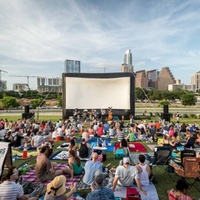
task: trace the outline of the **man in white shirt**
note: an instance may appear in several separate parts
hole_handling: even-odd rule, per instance
[[[23,194],[25,193],[24,192],[22,186],[20,184],[16,184],[15,181],[19,178],[18,175],[18,170],[14,167],[10,167],[7,172],[6,172],[4,177],[5,181],[1,184],[0,185],[0,199],[3,200],[13,200],[17,199],[22,200],[34,200],[38,199],[36,197],[28,198],[28,196]]]
[[[130,166],[130,159],[127,157],[125,157],[124,156],[122,165],[119,165],[116,169],[115,177],[113,181],[113,185],[112,189],[114,192],[117,185],[125,187],[129,187],[133,186],[134,181],[134,179],[136,183],[139,190],[142,194],[147,195],[146,191],[143,190],[141,185],[139,177],[137,168],[134,166]]]

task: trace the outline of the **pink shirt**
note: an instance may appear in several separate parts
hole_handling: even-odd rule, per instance
[[[170,137],[174,136],[174,130],[172,129],[169,130],[169,135]]]

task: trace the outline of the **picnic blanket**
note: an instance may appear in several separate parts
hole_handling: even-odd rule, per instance
[[[153,184],[148,185],[150,186],[142,186],[143,188],[147,193],[147,195],[144,195],[140,193],[141,197],[142,200],[159,200],[156,188],[155,187]],[[126,198],[126,187],[117,186],[114,193],[115,197]],[[136,188],[137,190],[137,187],[133,187]]]
[[[158,145],[147,145],[149,149],[150,148],[153,152],[154,150],[154,148]]]
[[[33,169],[27,172],[25,173],[27,174],[22,175],[22,177],[23,181],[30,182],[38,182],[38,180],[36,176],[35,169]],[[72,184],[77,183],[82,179],[83,175],[83,173],[79,175],[74,175],[74,176],[73,180],[71,180],[69,175],[65,175],[67,179],[66,184],[66,188],[69,188]],[[57,166],[56,170],[62,169],[62,168],[66,167],[66,164],[62,163],[63,164],[57,164]],[[48,181],[41,183],[45,186],[52,181],[50,181],[50,180]]]
[[[61,149],[60,148],[64,149],[68,149],[68,148],[70,144],[71,143],[63,143],[63,144],[57,147],[57,149]]]
[[[50,160],[68,160],[69,156],[69,155],[68,151],[64,150],[61,150],[57,152],[49,157]],[[86,158],[80,158],[82,162],[83,161],[91,160],[91,154]],[[79,155],[79,152],[77,152],[77,155]]]
[[[114,150],[114,143],[110,141],[110,138],[104,138],[100,137],[102,138],[96,137],[92,137],[94,138],[91,138],[88,142],[91,147],[95,147],[99,145],[97,144],[102,144],[104,143],[107,149],[106,152],[113,152]]]
[[[144,146],[144,145],[139,142],[128,142],[129,151],[132,152],[147,152],[147,150]]]
[[[148,164],[152,163],[154,154],[153,152],[149,153],[142,153],[145,157],[145,163]],[[135,154],[130,154],[129,156],[132,162],[135,162],[133,163],[137,164],[139,163],[139,159],[138,158],[141,153],[137,153]]]

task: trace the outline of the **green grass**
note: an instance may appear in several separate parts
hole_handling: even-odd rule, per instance
[[[156,177],[156,179],[158,182],[158,184],[155,184],[159,197],[160,200],[167,200],[167,191],[172,188],[175,188],[175,184],[178,179],[178,176],[172,173],[170,177],[163,169],[159,169],[159,167],[155,167],[154,169],[153,167],[153,172]],[[119,164],[119,160],[115,160],[114,158],[114,154],[108,152],[107,155],[107,160],[103,163],[105,167],[108,163],[112,163],[111,167],[112,166],[116,166]],[[22,160],[18,160],[13,163],[17,167],[23,166],[25,163],[34,165],[37,157],[33,157],[26,161]],[[58,120],[62,118],[62,116],[56,116],[50,115],[52,116],[41,116],[39,117],[39,121],[43,120],[47,121],[51,119],[54,123]],[[190,124],[195,122],[200,125],[200,119],[184,118],[180,118],[180,123],[181,123],[185,122]],[[196,198],[196,199],[200,197],[199,192],[194,189],[196,188],[192,187],[189,194],[194,198]],[[21,117],[19,116],[6,116],[6,113],[5,116],[0,117],[2,119],[8,118],[7,119],[9,120],[16,121]],[[54,152],[56,152],[58,147],[63,141],[58,143],[54,143]],[[147,148],[149,152],[151,151],[147,146],[147,142],[143,142],[143,145]],[[83,190],[79,192],[82,193],[87,193],[90,191],[84,190]],[[150,119],[154,121],[159,119],[158,118],[154,117],[153,117]],[[20,150],[18,155],[22,155],[22,150],[21,152]],[[170,119],[175,122],[176,122],[176,119]],[[80,134],[77,134],[78,139],[80,136]],[[150,120],[146,120],[147,124]],[[198,182],[199,186],[200,188],[200,182]],[[126,121],[127,123],[130,121]],[[57,162],[61,162],[63,161],[59,161]]]
[[[62,116],[61,115],[55,116],[54,115],[44,116],[41,115],[40,117],[39,115],[39,119],[35,118],[36,121],[42,121],[42,120],[46,121],[50,120],[54,123],[55,123],[60,119],[62,119]],[[184,123],[183,122],[190,124],[193,123],[197,122],[196,123],[200,125],[200,119],[194,118],[180,118],[180,123]],[[12,115],[14,116],[6,116],[6,113],[5,116],[1,116],[0,119],[1,119],[5,120],[7,117],[8,121],[16,121],[21,118],[21,115],[20,114],[16,116]],[[160,119],[157,117],[151,117],[151,119],[145,119],[144,117],[144,119],[147,123],[151,121],[156,121]],[[171,118],[171,121],[176,122],[176,119],[175,118]],[[129,120],[125,120],[126,123],[129,123]],[[136,120],[136,122],[139,121],[141,120]]]
[[[61,115],[57,116],[50,115],[52,116],[39,116],[39,119],[35,118],[36,121],[43,121],[41,120],[47,121],[51,120],[54,124],[55,123],[60,119],[62,119],[62,116]],[[9,116],[11,115],[7,116],[6,115],[4,116],[0,116],[0,120],[1,119],[5,120],[7,117],[8,121],[14,121],[14,122],[18,120],[19,119],[21,119],[21,115],[19,113],[19,117],[18,115],[16,116]]]
[[[170,175],[166,173],[164,169],[158,166],[157,167],[153,167],[153,172],[158,182],[158,184],[155,184],[158,194],[160,200],[166,200],[168,199],[167,195],[167,191],[172,188],[175,188],[176,181],[180,178],[178,176],[172,173]],[[104,161],[103,165],[105,166],[109,163],[111,163],[111,166],[118,166],[119,162],[119,160],[114,158],[114,154],[111,152],[107,152],[106,157],[107,157],[106,161]],[[33,157],[26,161],[22,160],[18,160],[14,162],[14,165],[17,167],[23,166],[26,162],[29,165],[35,165],[36,157]],[[199,192],[193,187],[191,189],[189,194],[194,198],[199,198]],[[63,141],[59,141],[61,142],[55,142],[54,145],[54,154],[57,150],[58,152],[57,147],[63,143]],[[90,192],[90,190],[81,190],[76,193],[84,194]],[[147,148],[148,152],[151,152],[151,150],[147,147],[148,143],[144,142],[141,143]],[[80,138],[81,134],[76,134],[76,138]],[[17,151],[20,153],[17,155],[22,155],[22,151]],[[116,139],[112,139],[112,141],[116,141]],[[64,162],[62,161],[57,161],[60,162]],[[199,184],[200,185],[199,181],[197,184]]]

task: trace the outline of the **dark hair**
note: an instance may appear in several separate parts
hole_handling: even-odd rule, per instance
[[[43,145],[40,151],[40,153],[45,153],[46,150],[50,148],[50,147],[45,145],[44,147]]]
[[[123,138],[121,141],[121,146],[124,147],[128,147],[127,141]]]
[[[75,140],[73,139],[72,138],[70,142],[71,146],[75,146]]]
[[[187,180],[181,179],[179,180],[178,180],[176,185],[176,189],[183,192],[185,190],[183,189],[188,189],[189,187],[188,183],[185,181]]]
[[[16,167],[14,166],[10,167],[9,167],[4,176],[2,180],[9,180],[10,178],[13,174],[13,172]]]
[[[177,137],[178,136],[178,132],[176,130],[174,133],[174,137]]]
[[[140,154],[138,158],[141,163],[144,163],[145,161],[145,156],[142,154]]]
[[[47,148],[45,152],[44,153],[47,158],[48,158],[52,155],[53,151],[53,149],[51,148]]]
[[[80,161],[79,157],[77,157],[74,150],[70,150],[69,153],[69,154],[73,156],[73,157],[77,163],[78,166],[82,165],[81,164],[81,159]]]
[[[85,142],[85,138],[82,138],[82,142]]]

